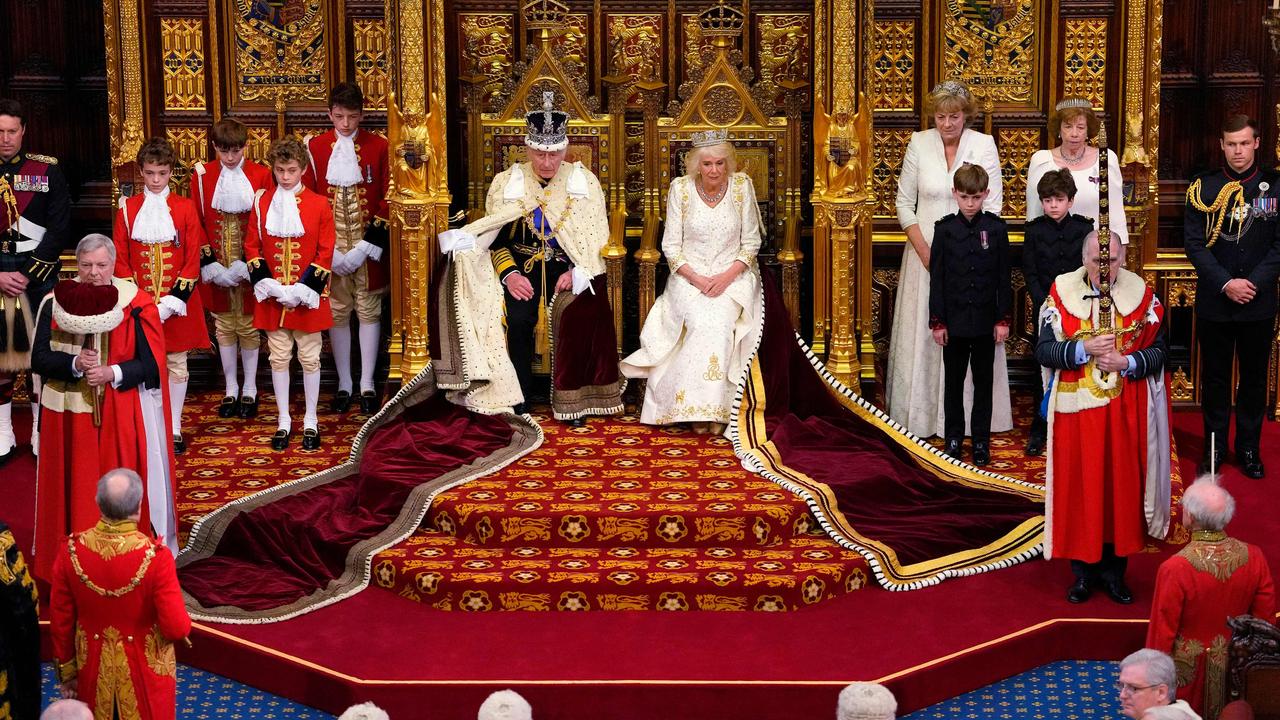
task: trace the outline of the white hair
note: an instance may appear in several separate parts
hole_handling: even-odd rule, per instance
[[[726,158],[727,177],[733,175],[737,170],[737,158],[735,146],[728,141],[701,147],[694,147],[687,152],[684,159],[684,167],[686,176],[692,180],[700,174],[699,165],[704,154],[716,158]]]
[[[1119,236],[1114,231],[1108,230],[1111,236],[1110,251],[1112,258],[1123,258],[1126,256],[1127,246],[1121,241]],[[1082,260],[1087,266],[1091,247],[1099,247],[1099,236],[1097,230],[1090,232],[1086,237],[1082,245]]]
[[[366,702],[358,705],[353,705],[348,708],[339,716],[338,720],[389,720],[389,714],[371,702]]]
[[[1195,519],[1196,528],[1214,531],[1224,530],[1234,516],[1235,502],[1232,496],[1218,484],[1214,476],[1206,475],[1199,478],[1185,491],[1181,502],[1184,513]]]
[[[101,248],[106,248],[108,252],[110,262],[113,266],[117,257],[116,249],[114,243],[111,238],[100,233],[90,233],[82,238],[77,244],[75,251],[76,258],[79,259],[83,254],[97,250]]]
[[[48,706],[40,716],[40,720],[93,720],[94,716],[92,711],[87,704],[79,700],[69,699],[61,699],[55,701]]]
[[[896,700],[888,689],[877,683],[854,682],[842,689],[839,695],[836,720],[894,720],[897,708]]]
[[[532,720],[532,709],[530,704],[519,694],[511,690],[502,690],[493,693],[482,703],[478,711],[477,720]]]
[[[1133,666],[1143,666],[1145,670],[1146,683],[1150,685],[1166,685],[1166,702],[1174,702],[1177,687],[1175,666],[1171,657],[1163,652],[1148,648],[1144,648],[1129,655],[1120,662],[1120,670]]]

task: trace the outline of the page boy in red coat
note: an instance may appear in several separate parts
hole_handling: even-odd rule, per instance
[[[333,216],[326,199],[303,186],[301,179],[308,162],[306,150],[300,141],[290,136],[273,144],[267,156],[278,187],[257,193],[246,234],[245,253],[257,303],[254,326],[267,332],[273,386],[278,410],[278,428],[271,441],[274,450],[283,450],[288,446],[292,429],[289,411],[289,367],[296,344],[298,361],[302,368],[305,399],[302,448],[308,451],[321,447],[317,415],[320,375],[321,332],[333,324],[326,288],[333,258],[335,237]]]
[[[114,223],[113,240],[117,250],[115,276],[133,281],[155,299],[165,333],[174,451],[179,454],[185,451],[185,443],[181,434],[183,409],[188,381],[187,354],[189,350],[208,347],[209,342],[200,295],[195,291],[200,271],[200,252],[206,241],[195,202],[170,191],[169,184],[177,160],[173,149],[165,139],[156,137],[147,141],[138,152],[137,162],[144,179],[144,192],[120,200]]]
[[[194,165],[191,188],[208,241],[201,250],[201,299],[213,317],[217,343],[224,373],[225,391],[217,412],[222,419],[237,416],[244,419],[255,417],[258,406],[256,380],[261,337],[253,322],[255,304],[243,248],[244,234],[256,191],[270,189],[274,184],[270,169],[245,157],[244,151],[248,136],[246,125],[232,118],[223,118],[212,125],[210,136],[217,154],[217,160]],[[237,353],[244,370],[244,385],[237,383]]]
[[[361,362],[360,411],[371,414],[379,406],[373,378],[379,347],[383,296],[388,286],[387,259],[384,255],[389,240],[386,195],[388,180],[388,144],[384,138],[361,128],[363,95],[357,84],[346,82],[335,85],[330,94],[329,117],[334,129],[305,139],[312,166],[304,174],[303,183],[329,201],[333,214],[336,237],[331,294],[333,325],[329,332],[339,385],[332,404],[334,412],[346,412],[351,403],[352,381],[350,315],[356,314]]]

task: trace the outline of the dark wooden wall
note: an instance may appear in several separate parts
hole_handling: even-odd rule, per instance
[[[28,116],[24,145],[26,150],[56,156],[70,184],[74,203],[73,238],[94,230],[109,231],[111,206],[110,153],[102,3],[82,0],[8,0],[0,4],[0,28],[4,28],[5,40],[0,49],[0,96],[21,101]]]

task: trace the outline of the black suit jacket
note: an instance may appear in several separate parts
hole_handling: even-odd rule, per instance
[[[930,300],[931,326],[945,326],[949,334],[958,337],[977,337],[990,335],[997,322],[1008,320],[1012,304],[1009,253],[1007,227],[1003,220],[994,214],[982,212],[969,221],[960,213],[949,215],[937,221],[931,250],[930,273]]]
[[[1094,220],[1080,215],[1068,214],[1060,221],[1056,221],[1046,215],[1039,216],[1026,224],[1022,254],[1022,263],[1026,284],[1034,304],[1034,310],[1037,315],[1056,277],[1081,267],[1084,238],[1094,229]]]

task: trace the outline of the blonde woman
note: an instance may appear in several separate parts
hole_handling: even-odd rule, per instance
[[[914,133],[906,151],[898,184],[897,215],[908,241],[901,264],[890,341],[886,394],[889,415],[920,438],[944,434],[942,348],[933,341],[929,324],[929,262],[935,222],[958,209],[952,193],[954,172],[968,162],[982,167],[990,177],[989,193],[982,209],[999,215],[1003,202],[1001,164],[993,137],[968,128],[976,109],[972,95],[963,83],[950,79],[936,86],[926,100],[926,111],[933,120],[934,128]],[[1000,344],[995,351],[991,432],[1003,432],[1013,428],[1004,345]],[[971,413],[973,391],[971,376],[965,380],[964,417]]]
[[[648,378],[640,421],[657,425],[690,423],[696,432],[721,433],[728,422],[735,388],[756,345],[761,323],[761,287],[755,261],[761,243],[759,211],[750,176],[736,171],[736,156],[724,130],[693,134],[693,148],[685,158],[686,174],[671,181],[662,249],[671,271],[666,287],[645,320],[641,335],[641,348],[621,362],[623,373],[632,378]]]

